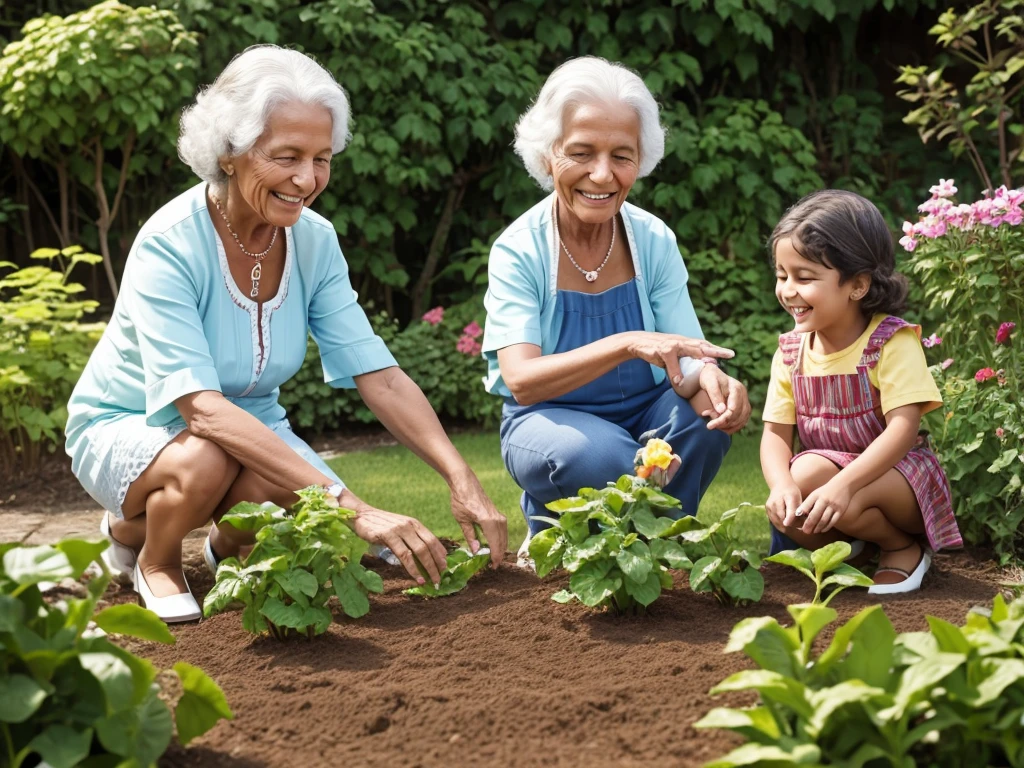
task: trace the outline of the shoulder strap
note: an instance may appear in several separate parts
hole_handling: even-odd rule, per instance
[[[871,335],[861,356],[860,365],[873,369],[877,365],[883,345],[898,331],[904,328],[913,328],[920,339],[921,331],[920,326],[908,322],[901,318],[890,315],[883,319]]]
[[[792,331],[779,336],[779,347],[782,353],[783,361],[787,367],[791,367],[796,363],[802,339],[802,334],[796,331]]]

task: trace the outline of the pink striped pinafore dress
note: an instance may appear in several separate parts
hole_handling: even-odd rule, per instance
[[[880,394],[870,382],[868,371],[877,365],[883,345],[900,329],[914,326],[898,317],[890,316],[883,320],[871,335],[857,367],[857,373],[807,377],[801,373],[805,334],[791,332],[780,336],[780,347],[784,363],[790,366],[798,432],[802,450],[793,460],[807,452],[821,455],[844,468],[860,455],[883,432],[885,425],[880,415]],[[962,547],[963,542],[953,513],[949,483],[937,459],[923,437],[895,467],[907,480],[914,492],[921,510],[929,543],[933,550]]]

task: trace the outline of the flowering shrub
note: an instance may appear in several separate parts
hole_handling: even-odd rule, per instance
[[[958,192],[952,180],[942,180],[930,190],[933,196],[919,207],[923,217],[917,223],[905,222],[901,244],[911,255],[909,265],[921,283],[929,308],[940,313],[944,321],[923,344],[932,349],[942,345],[941,360],[931,369],[943,392],[944,408],[928,416],[934,446],[950,478],[956,515],[966,542],[993,546],[1001,560],[1024,554],[1024,536],[1019,530],[1024,519],[1024,442],[1024,410],[1017,404],[1024,375],[1024,359],[1014,330],[1024,319],[1024,191],[1000,187],[990,196],[969,204],[957,204],[952,197]]]

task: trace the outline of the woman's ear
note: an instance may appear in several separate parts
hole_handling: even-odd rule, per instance
[[[864,298],[870,289],[872,281],[871,277],[869,273],[862,273],[851,279],[851,286],[850,299],[854,301],[858,301]]]

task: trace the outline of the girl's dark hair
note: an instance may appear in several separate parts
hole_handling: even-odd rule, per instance
[[[771,262],[775,264],[775,248],[780,239],[790,238],[794,248],[803,258],[840,271],[840,282],[844,283],[860,274],[869,274],[871,285],[861,304],[862,311],[869,316],[878,313],[898,315],[905,309],[908,290],[907,278],[896,272],[892,234],[878,209],[864,197],[848,191],[827,189],[815,192],[801,199],[785,213],[770,237],[769,245]]]

